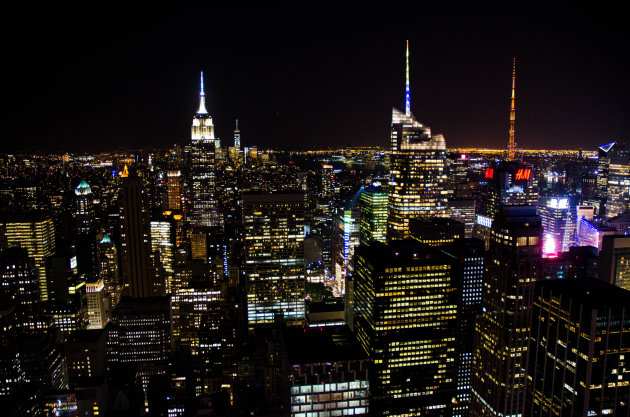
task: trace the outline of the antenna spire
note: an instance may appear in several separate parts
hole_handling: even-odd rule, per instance
[[[508,160],[513,160],[515,155],[516,144],[515,139],[515,62],[515,58],[513,58],[513,67],[512,86],[511,95],[510,118],[509,138],[508,149]]]
[[[406,44],[406,80],[405,103],[405,113],[407,117],[411,117],[410,102],[410,88],[409,65],[409,42],[407,39]]]
[[[201,71],[200,92],[200,101],[199,108],[197,112],[197,114],[206,114],[208,113],[205,106],[205,95],[204,88],[203,71]]]

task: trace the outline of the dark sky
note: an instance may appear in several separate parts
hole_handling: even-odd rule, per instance
[[[3,151],[29,150],[78,152],[161,146],[189,141],[191,117],[198,105],[199,70],[205,70],[207,106],[223,144],[231,144],[234,118],[239,117],[243,145],[295,149],[368,145],[388,146],[391,106],[404,107],[404,40],[410,39],[412,111],[418,120],[445,135],[447,146],[505,147],[507,140],[512,57],[517,57],[517,143],[524,148],[592,148],[612,140],[626,141],[630,128],[628,27],[620,10],[609,9],[601,12],[569,6],[552,9],[498,9],[481,5],[466,10],[420,9],[396,13],[335,11],[329,4],[326,9],[244,10],[206,8],[182,10],[117,10],[82,11],[82,18],[58,8],[16,11],[1,30],[4,42],[4,120]]]

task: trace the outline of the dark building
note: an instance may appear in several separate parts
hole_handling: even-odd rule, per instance
[[[369,363],[348,328],[312,328],[308,329],[290,328],[285,330],[284,340],[286,344],[290,405],[290,415],[294,417],[345,415],[368,415],[369,411]]]
[[[123,295],[134,297],[148,297],[160,295],[160,287],[155,281],[154,270],[152,266],[149,216],[147,204],[141,178],[129,175],[126,170],[123,174],[123,182],[120,199],[121,246],[122,252],[122,269]]]
[[[597,247],[587,246],[576,246],[569,249],[568,256],[570,260],[569,267],[569,278],[576,279],[576,278],[581,279],[596,279],[598,275],[599,262],[598,251]]]
[[[534,166],[516,161],[503,161],[498,164],[487,168],[484,173],[485,186],[481,188],[480,192],[478,196],[479,202],[477,214],[493,218],[501,211],[501,206],[508,205],[536,205],[538,201],[538,190],[534,185],[535,172],[534,171]]]
[[[409,239],[401,241],[395,241],[388,245],[375,241],[368,246],[360,246],[355,253],[354,313],[354,332],[372,364],[370,377],[371,413],[375,415],[401,416],[414,415],[440,416],[451,415],[456,395],[457,361],[457,308],[459,292],[454,274],[454,259],[436,248]]]
[[[550,416],[554,415],[575,416],[630,415],[630,368],[627,363],[630,346],[630,292],[596,280],[542,281],[536,286],[532,314],[532,325],[529,343],[528,392],[525,416]]]
[[[77,260],[75,254],[71,251],[63,252],[59,251],[58,253],[47,258],[46,262],[48,293],[49,300],[56,301],[68,301],[70,292],[69,289],[74,276],[78,273],[77,266]]]
[[[47,331],[49,324],[48,320],[44,317],[43,307],[40,298],[38,271],[33,259],[29,257],[26,249],[16,247],[1,249],[0,254],[0,301],[15,307],[15,325],[19,332],[27,334],[41,333]]]
[[[166,297],[158,297],[128,298],[124,297],[113,312],[111,323],[106,327],[107,335],[107,361],[111,364],[144,364],[164,361],[169,357],[171,349],[171,333],[170,300]]]
[[[18,342],[18,349],[20,357],[20,368],[24,373],[25,381],[46,388],[44,389],[61,390],[68,388],[67,379],[67,371],[65,358],[58,348],[55,338],[52,332],[30,335],[20,335]]]
[[[609,235],[603,237],[602,244],[602,248],[599,254],[599,279],[610,284],[615,285],[626,290],[630,290],[630,237],[623,235]]]
[[[4,301],[0,301],[0,402],[4,398],[8,398],[14,394],[16,389],[23,380],[24,377],[19,365],[19,355],[17,343],[17,338],[18,334],[16,326],[16,312],[14,304],[8,303]]]
[[[409,220],[409,229],[411,237],[417,240],[421,243],[433,246],[440,246],[452,242],[456,239],[464,238],[465,234],[465,227],[464,223],[454,220],[446,218],[417,218]]]
[[[68,379],[70,387],[82,386],[86,380],[105,376],[106,356],[106,331],[101,329],[95,330],[79,330],[71,334],[65,345],[65,354],[68,372]]]
[[[568,252],[564,252],[551,257],[544,257],[542,260],[542,279],[563,279],[569,277],[569,273],[571,258]]]
[[[542,225],[535,206],[503,206],[493,222],[482,303],[483,312],[478,318],[476,323],[473,359],[471,410],[471,416],[523,415],[525,402],[525,372],[527,356],[527,337],[530,326],[529,320],[533,294],[533,284],[540,279],[541,267]]]

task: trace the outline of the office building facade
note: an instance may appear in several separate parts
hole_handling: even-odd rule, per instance
[[[385,244],[374,242],[368,246],[360,246],[355,254],[354,297],[354,332],[372,364],[370,379],[370,408],[373,415],[404,416],[436,416],[451,415],[456,396],[457,354],[457,318],[458,290],[456,286],[453,268],[454,260],[438,249],[410,240],[404,240]]]
[[[243,225],[245,233],[245,269],[247,284],[247,311],[249,327],[272,324],[276,318],[285,320],[288,324],[299,325],[305,321],[304,221],[305,195],[299,193],[255,194],[243,194]]]

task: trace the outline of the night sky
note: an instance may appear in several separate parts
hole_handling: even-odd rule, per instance
[[[75,152],[162,147],[189,142],[191,118],[198,105],[199,71],[204,69],[208,112],[213,116],[216,132],[223,145],[231,145],[235,117],[239,118],[243,145],[295,149],[371,145],[387,146],[392,105],[404,109],[404,40],[410,39],[412,112],[420,122],[445,135],[447,146],[505,147],[507,142],[512,56],[517,58],[517,144],[524,148],[594,148],[606,142],[627,140],[630,132],[629,31],[623,12],[613,9],[600,12],[568,6],[555,9],[494,9],[487,5],[468,10],[422,9],[394,13],[337,11],[333,9],[240,10],[208,8],[181,10],[118,10],[82,11],[83,18],[57,8],[18,11],[4,18],[9,24],[3,26],[4,84],[3,151],[50,151]]]

